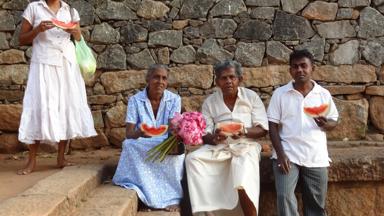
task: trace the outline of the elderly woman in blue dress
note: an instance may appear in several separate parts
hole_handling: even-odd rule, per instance
[[[170,119],[174,117],[175,113],[181,111],[181,100],[179,96],[167,90],[168,67],[161,65],[152,65],[149,69],[146,76],[147,86],[144,90],[129,98],[126,119],[126,138],[123,143],[122,152],[116,172],[113,178],[114,184],[127,188],[132,189],[136,191],[141,201],[150,209],[164,209],[168,211],[179,211],[179,204],[182,197],[182,189],[180,181],[182,177],[183,169],[184,154],[180,155],[169,155],[162,163],[154,163],[146,160],[146,152],[166,139],[168,134],[156,137],[147,137],[140,129],[141,122],[157,127],[164,124],[168,124]]]

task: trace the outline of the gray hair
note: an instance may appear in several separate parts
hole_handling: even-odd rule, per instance
[[[148,69],[146,75],[146,80],[147,80],[151,77],[154,72],[160,69],[163,69],[167,71],[168,73],[169,71],[169,69],[167,65],[161,64],[152,64]]]
[[[216,78],[220,77],[222,72],[227,69],[230,68],[234,68],[237,77],[241,77],[243,76],[243,72],[241,64],[239,62],[232,60],[227,60],[220,62],[215,65],[214,67],[214,71]]]

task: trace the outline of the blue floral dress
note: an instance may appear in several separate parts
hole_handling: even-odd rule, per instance
[[[183,195],[182,192],[181,181],[183,170],[184,155],[169,156],[162,162],[145,162],[146,156],[146,152],[153,147],[161,143],[169,134],[157,137],[147,138],[141,137],[137,139],[125,139],[122,146],[122,152],[116,172],[113,178],[113,183],[125,188],[134,189],[137,193],[141,201],[151,208],[164,208],[170,205],[179,204]],[[137,130],[142,122],[157,127],[163,124],[168,124],[170,118],[173,118],[175,113],[181,111],[181,100],[179,96],[167,90],[166,89],[161,100],[156,119],[145,89],[130,98],[128,102],[128,106],[126,120],[127,123],[131,123],[136,125]]]

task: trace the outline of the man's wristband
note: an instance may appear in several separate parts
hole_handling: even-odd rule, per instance
[[[247,128],[244,127],[244,136],[247,137],[248,132]]]

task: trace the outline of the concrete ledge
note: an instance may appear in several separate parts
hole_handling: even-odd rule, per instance
[[[125,216],[135,216],[137,212],[138,200],[137,196],[135,191],[122,188],[117,186],[111,185],[103,185],[97,188],[91,195],[91,196],[82,202],[80,207],[71,215],[75,216],[92,215],[102,215]]]
[[[329,177],[327,201],[327,211],[328,215],[348,216],[361,216],[359,215],[374,216],[383,215],[384,197],[384,149],[381,143],[368,142],[364,143],[358,142],[335,142],[332,144],[337,144],[338,148],[332,147],[329,150],[330,156],[333,162],[329,168]],[[260,211],[260,215],[277,215],[276,210],[276,194],[274,186],[272,168],[272,161],[267,157],[263,157],[261,161],[261,178]],[[297,190],[298,204],[300,209],[302,209],[302,203],[300,189],[298,185]],[[340,143],[344,144],[340,147]]]
[[[80,166],[66,167],[61,171],[46,178],[40,181],[31,188],[22,193],[17,196],[0,203],[0,216],[19,216],[24,215],[35,216],[53,216],[68,215],[89,193],[91,191],[100,184],[103,176],[107,170],[105,165],[88,165],[84,166]]]
[[[330,149],[330,155],[333,161],[329,170],[329,182],[358,181],[384,181],[384,147],[352,147],[354,148],[342,149]]]
[[[361,181],[384,181],[384,148],[378,145],[370,146],[358,145],[357,147],[341,148],[330,148],[329,153],[332,160],[331,166],[329,168],[329,182]],[[260,164],[261,180],[262,183],[273,183],[272,159],[271,161],[268,156],[263,156]]]

